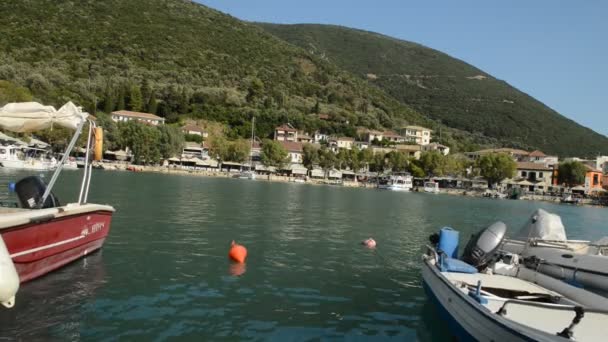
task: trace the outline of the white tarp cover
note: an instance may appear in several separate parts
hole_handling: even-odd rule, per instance
[[[39,103],[33,102],[25,102],[21,103],[10,103],[0,108],[0,128],[15,132],[32,132],[46,129],[56,124],[70,129],[75,130],[80,123],[87,119],[88,113],[84,112],[78,107],[71,102],[67,103],[58,110],[51,106],[45,106]]]
[[[565,241],[567,240],[565,229],[560,216],[555,214],[550,213],[542,209],[538,209],[527,222],[523,229],[517,234],[516,238],[524,240],[535,238],[544,240]]]

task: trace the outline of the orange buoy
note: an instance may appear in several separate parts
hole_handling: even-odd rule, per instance
[[[229,255],[230,259],[236,262],[240,263],[244,263],[247,256],[247,249],[243,246],[238,244],[233,240],[231,244],[231,249],[230,247]]]

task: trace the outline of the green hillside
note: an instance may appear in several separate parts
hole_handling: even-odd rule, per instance
[[[325,25],[290,25],[258,24],[263,28],[277,36],[347,70],[384,90],[402,103],[410,106],[422,113],[451,127],[499,139],[503,145],[527,148],[537,148],[564,156],[573,155],[595,155],[599,153],[608,153],[608,138],[578,124],[562,116],[542,103],[502,81],[464,62],[424,46],[369,32],[342,27]]]
[[[111,0],[97,1],[30,0],[29,1],[0,1],[0,81],[5,81],[0,88],[0,102],[12,100],[7,94],[29,90],[37,101],[58,105],[70,100],[85,106],[90,112],[123,109],[153,112],[165,117],[171,122],[184,115],[215,120],[230,124],[232,136],[248,136],[250,117],[255,114],[258,118],[258,136],[268,135],[276,124],[289,121],[297,127],[310,129],[323,128],[327,131],[353,135],[357,125],[371,127],[396,127],[407,123],[428,124],[428,120],[375,87],[324,60],[279,39],[259,28],[198,4],[182,0]],[[318,120],[315,111],[330,114],[331,121]]]

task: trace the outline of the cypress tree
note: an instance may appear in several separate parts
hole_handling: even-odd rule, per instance
[[[118,97],[117,101],[116,110],[121,110],[125,109],[125,90],[123,86],[121,86],[119,91],[118,93]]]
[[[147,112],[149,113],[156,114],[157,110],[157,105],[156,94],[154,90],[153,89],[150,95],[149,100],[149,101],[146,107],[147,107]]]
[[[129,105],[129,109],[133,111],[141,111],[143,108],[143,102],[141,90],[139,86],[135,85],[134,85],[130,87]]]

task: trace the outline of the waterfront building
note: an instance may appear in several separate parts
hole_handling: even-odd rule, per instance
[[[603,190],[603,176],[604,176],[602,171],[586,164],[585,165],[587,169],[585,180],[585,185],[584,183],[585,193],[588,194],[595,191]]]
[[[404,140],[412,142],[422,146],[430,144],[432,130],[424,127],[411,125],[403,128],[402,130],[405,131]]]
[[[528,156],[528,161],[534,163],[542,164],[548,167],[552,168],[557,165],[559,161],[557,156],[549,156],[538,150],[537,150],[530,152]]]
[[[275,128],[274,136],[274,140],[288,142],[298,142],[298,131],[294,128],[292,127],[288,124],[284,124],[280,126]]]
[[[125,122],[133,120],[136,120],[143,123],[156,126],[165,123],[165,119],[156,115],[149,113],[137,112],[122,110],[118,110],[120,111],[115,111],[111,113],[111,119],[116,122]]]
[[[187,159],[194,158],[205,159],[209,159],[208,150],[204,148],[201,144],[194,142],[185,142],[183,148],[181,157]]]
[[[602,170],[603,173],[608,173],[608,156],[598,156],[596,159],[596,168],[600,170]]]
[[[289,157],[290,163],[295,164],[301,164],[303,161],[303,144],[301,143],[289,141],[281,141],[281,143],[286,150],[287,150]]]

